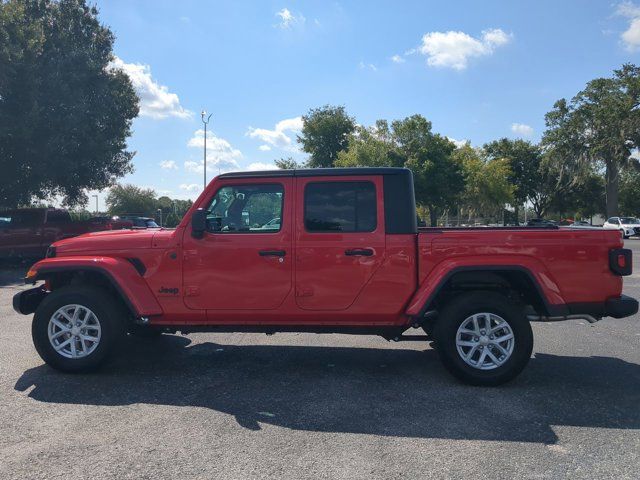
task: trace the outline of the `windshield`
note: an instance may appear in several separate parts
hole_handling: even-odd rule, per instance
[[[622,224],[640,224],[640,220],[638,218],[632,217],[621,217],[620,220]]]

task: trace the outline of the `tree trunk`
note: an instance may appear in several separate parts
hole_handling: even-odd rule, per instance
[[[432,228],[433,227],[437,227],[437,221],[438,217],[436,209],[432,207],[429,207],[430,223]]]
[[[608,218],[618,216],[618,205],[619,183],[619,171],[618,165],[615,161],[609,160],[606,164],[606,217]]]

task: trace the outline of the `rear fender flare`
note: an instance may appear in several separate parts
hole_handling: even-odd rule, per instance
[[[434,299],[452,276],[459,272],[474,271],[485,271],[489,272],[512,271],[522,272],[530,279],[542,301],[548,315],[558,316],[567,314],[567,309],[559,287],[542,263],[530,257],[512,257],[496,260],[489,263],[487,257],[466,257],[463,259],[445,260],[439,263],[431,270],[410,301],[406,311],[407,315],[413,317],[422,317],[428,310]]]

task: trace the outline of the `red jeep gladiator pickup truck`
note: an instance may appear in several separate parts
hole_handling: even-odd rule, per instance
[[[100,365],[111,352],[118,337],[126,333],[145,335],[167,332],[229,331],[375,334],[395,341],[431,339],[446,368],[461,380],[476,385],[498,385],[516,376],[529,361],[534,341],[530,322],[583,318],[592,321],[607,316],[619,318],[636,314],[639,302],[622,294],[622,276],[631,274],[631,251],[624,248],[619,233],[602,229],[534,228],[417,229],[412,171],[402,168],[336,168],[230,173],[217,176],[197,200],[176,229],[96,232],[54,243],[44,260],[33,265],[25,277],[27,283],[45,282],[14,297],[14,309],[23,314],[35,313],[31,330],[36,349],[46,363],[62,371],[87,371]],[[422,328],[427,335],[406,335],[413,328]]]

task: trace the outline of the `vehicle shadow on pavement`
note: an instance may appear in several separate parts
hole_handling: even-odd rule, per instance
[[[640,365],[609,357],[577,357],[537,354],[520,377],[511,383],[497,388],[481,388],[462,385],[443,371],[434,350],[381,349],[332,347],[223,345],[211,343],[192,344],[185,337],[166,335],[154,342],[130,338],[117,359],[98,373],[87,375],[61,374],[44,365],[25,371],[14,387],[19,391],[29,391],[29,397],[42,402],[107,406],[118,406],[138,403],[202,407],[234,415],[238,423],[247,429],[260,430],[263,423],[298,430],[353,433],[405,437],[556,443],[553,425],[632,429],[640,429]]]

